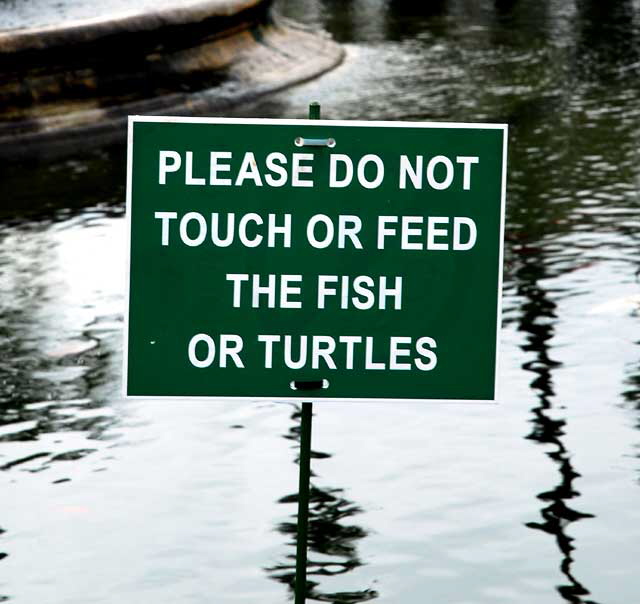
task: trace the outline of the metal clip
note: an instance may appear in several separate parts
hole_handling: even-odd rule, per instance
[[[313,381],[290,381],[290,387],[292,390],[303,391],[308,391],[326,389],[329,387],[329,381],[325,379],[321,380]]]
[[[332,148],[336,146],[336,142],[334,138],[322,139],[309,139],[301,137],[297,137],[294,142],[296,146],[300,147],[304,146],[327,147]]]

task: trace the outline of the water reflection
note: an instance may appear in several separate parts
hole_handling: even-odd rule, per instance
[[[108,284],[108,275],[89,275],[93,270],[91,262],[91,246],[66,234],[66,227],[79,221],[86,227],[82,237],[96,245],[100,240],[99,226],[108,212],[87,213],[77,220],[67,212],[5,229],[0,239],[0,352],[0,471],[42,472],[57,462],[78,461],[98,449],[97,442],[111,438],[108,431],[117,421],[103,389],[111,392],[115,378],[111,373],[113,350],[119,350],[122,314],[96,314],[90,295]]]
[[[344,497],[342,489],[313,485],[313,471],[310,490],[307,577],[330,578],[350,572],[363,564],[358,555],[357,542],[368,534],[363,528],[352,524],[346,525],[341,522],[363,511],[358,505]],[[293,553],[288,555],[287,562],[265,569],[272,578],[288,586],[292,594],[295,586],[295,551],[297,539],[297,515],[293,515],[293,521],[280,523],[276,529],[291,539],[288,543]],[[307,599],[338,604],[354,604],[374,599],[378,596],[377,592],[370,589],[351,591],[327,592],[320,588],[320,580],[307,580]],[[297,406],[291,417],[293,423],[284,437],[296,443],[294,448],[299,449],[301,409]],[[294,493],[281,498],[278,503],[297,505],[298,494]],[[330,454],[312,450],[311,459],[330,458]]]
[[[518,0],[494,0],[494,5],[496,13],[501,16],[510,16],[513,12],[515,8],[518,4]]]
[[[95,274],[94,262],[104,234],[103,222],[115,211],[106,204],[103,209],[84,210],[79,217],[70,210],[51,212],[42,207],[21,207],[22,219],[14,218],[15,224],[6,224],[0,235],[0,474],[7,483],[15,483],[19,477],[42,475],[39,480],[56,485],[70,482],[83,468],[96,472],[104,470],[104,460],[92,455],[98,450],[110,446],[118,419],[112,407],[113,384],[120,380],[113,374],[113,355],[121,346],[122,314],[110,311],[104,295],[110,279],[107,273]],[[9,207],[20,200],[18,194],[6,200]],[[77,195],[76,204],[87,205],[87,199]],[[0,551],[0,563],[9,555]],[[95,295],[103,298],[96,306]],[[8,596],[0,596],[0,602],[8,600]],[[80,228],[81,236],[71,234]]]
[[[640,411],[640,365],[639,365],[632,370],[631,370],[626,382],[626,388],[622,394],[625,401],[634,405]],[[640,340],[635,344],[640,348]],[[638,424],[638,428],[640,428],[640,421]]]
[[[640,362],[632,367],[626,380],[625,389],[622,393],[623,400],[636,411],[640,411]],[[640,416],[637,416],[635,423],[635,427],[640,430]],[[636,444],[635,447],[637,451],[636,456],[640,458],[640,444]],[[636,316],[640,316],[640,305],[635,312]],[[640,347],[640,341],[637,341],[635,346]]]
[[[388,40],[401,40],[414,38],[426,31],[430,31],[437,35],[444,35],[445,22],[444,18],[448,13],[448,0],[435,0],[428,2],[415,2],[411,0],[389,0],[386,18],[386,35]]]
[[[0,457],[0,471],[21,470],[33,473],[45,471],[55,462],[79,460],[97,450],[97,442],[111,439],[109,431],[117,421],[106,400],[92,398],[91,394],[94,388],[104,382],[103,369],[107,354],[102,351],[98,339],[92,339],[87,332],[87,339],[66,342],[63,348],[39,359],[31,358],[29,363],[17,370],[13,367],[0,366],[0,377],[3,387],[0,391],[0,442],[3,446],[3,453]],[[6,347],[0,347],[0,355],[5,353]],[[59,435],[53,441],[48,435]],[[64,433],[64,446],[60,439]]]
[[[418,3],[412,0],[389,0],[387,5],[390,12],[397,16],[408,17],[423,17],[438,16],[444,14],[448,4],[448,0],[432,0],[428,2],[422,2]]]
[[[583,599],[591,593],[572,573],[574,541],[567,530],[571,523],[587,518],[594,518],[592,514],[580,512],[569,506],[567,502],[579,497],[580,493],[574,489],[574,480],[580,476],[571,463],[571,455],[563,441],[565,420],[552,417],[555,411],[552,400],[555,396],[552,373],[561,364],[551,358],[550,352],[556,318],[556,306],[539,282],[547,276],[542,254],[524,257],[517,273],[518,282],[517,291],[524,301],[521,307],[522,315],[519,325],[520,330],[527,333],[527,342],[521,349],[533,355],[533,359],[523,364],[523,369],[536,375],[531,385],[538,398],[538,404],[531,410],[533,429],[526,438],[551,448],[546,454],[557,466],[560,482],[550,490],[537,495],[544,504],[540,511],[542,522],[530,522],[526,524],[529,528],[542,531],[553,536],[561,555],[560,570],[568,582],[556,587],[564,600],[573,604],[596,604],[591,600]]]
[[[637,77],[640,66],[640,52],[638,48],[638,24],[635,19],[635,12],[632,0],[617,0],[613,2],[602,2],[598,0],[576,0],[577,20],[576,43],[574,65],[575,72],[580,79],[587,81],[606,81],[629,77]]]
[[[0,562],[4,559],[8,557],[8,553],[1,551],[0,552]],[[8,601],[8,596],[4,596],[1,592],[0,594],[0,603]],[[2,536],[6,531],[0,527],[0,539],[2,539]]]
[[[314,25],[313,27],[329,31],[338,42],[369,41],[374,40],[381,41],[385,40],[384,18],[387,8],[387,0],[279,0],[276,4],[278,11],[293,19]]]
[[[566,18],[566,15],[553,14],[553,8],[550,2],[537,0],[494,0],[492,14],[489,20],[493,26],[491,32],[493,45],[503,45],[507,47],[519,47],[523,49],[538,51],[545,45],[551,42],[556,49],[567,44],[568,40],[566,36],[558,36],[556,30]],[[568,2],[567,7],[570,11],[570,6]]]

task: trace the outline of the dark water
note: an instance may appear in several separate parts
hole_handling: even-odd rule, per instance
[[[316,601],[347,603],[366,601],[453,604],[632,604],[640,601],[640,273],[640,156],[640,2],[538,1],[282,0],[278,7],[288,16],[328,30],[347,46],[348,58],[341,67],[319,79],[237,111],[236,116],[304,117],[309,100],[321,101],[326,118],[391,119],[507,122],[510,126],[509,178],[500,405],[324,404],[315,407],[309,579]],[[286,602],[294,569],[297,409],[277,404],[123,402],[120,393],[124,272],[123,151],[111,148],[56,164],[26,164],[0,168],[0,602],[63,604],[130,602],[180,603]]]

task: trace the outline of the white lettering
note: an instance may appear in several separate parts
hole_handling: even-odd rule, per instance
[[[211,239],[214,244],[219,247],[228,247],[233,243],[234,237],[234,230],[235,216],[232,212],[227,214],[227,225],[226,230],[227,234],[225,239],[220,239],[219,228],[219,217],[218,213],[211,213]]]
[[[318,275],[317,309],[325,309],[325,296],[336,296],[336,289],[334,288],[327,287],[328,283],[338,283],[338,277],[333,275]]]
[[[227,368],[227,357],[231,357],[231,359],[237,368],[244,368],[244,365],[239,355],[243,348],[243,341],[241,337],[237,335],[227,334],[222,334],[220,337],[220,368]]]
[[[329,369],[335,370],[337,367],[331,355],[332,355],[336,347],[334,339],[329,336],[324,336],[318,335],[312,337],[312,369],[319,369],[319,361],[321,357]]]
[[[202,186],[206,184],[206,179],[202,177],[193,177],[193,152],[187,150],[186,155],[186,167],[185,184],[189,186],[193,185]]]
[[[379,309],[382,310],[386,309],[386,298],[391,296],[394,300],[394,310],[400,310],[402,305],[402,277],[400,276],[395,277],[395,288],[387,288],[387,277],[383,275],[380,279],[379,296]]]
[[[386,369],[386,364],[383,362],[373,362],[373,349],[374,341],[373,337],[365,337],[365,369],[370,370],[382,370]]]
[[[307,336],[305,335],[300,336],[299,341],[300,342],[298,359],[294,361],[292,357],[292,336],[288,335],[284,335],[284,361],[286,366],[291,369],[301,369],[306,365],[307,357]]]
[[[323,249],[327,247],[332,243],[334,236],[334,228],[333,223],[329,217],[322,214],[312,216],[307,225],[307,240],[314,248]],[[323,240],[316,239],[315,228],[318,223],[323,223],[325,226],[326,234]]]
[[[355,307],[360,310],[367,310],[373,307],[375,303],[375,296],[370,289],[374,286],[374,282],[372,278],[368,276],[359,276],[354,279],[353,288],[357,295],[365,298],[364,302],[356,296],[352,297],[352,302]],[[365,285],[369,287],[368,290]]]
[[[258,335],[258,341],[265,344],[265,369],[271,369],[273,365],[273,344],[279,342],[281,338],[279,335]]]
[[[437,355],[430,349],[438,347],[435,340],[429,337],[423,337],[417,340],[416,347],[417,353],[429,360],[426,363],[420,359],[414,359],[414,363],[419,370],[426,371],[433,370],[437,364]]]
[[[454,168],[450,159],[443,155],[439,155],[433,157],[428,163],[426,172],[429,185],[434,189],[439,190],[446,190],[451,184],[454,177]],[[444,165],[446,173],[444,180],[440,181],[436,180],[435,175],[435,168],[440,164]]]
[[[453,250],[461,251],[465,251],[473,248],[477,239],[477,229],[475,223],[472,219],[465,217],[454,217]],[[469,229],[469,235],[467,241],[464,243],[461,242],[461,226],[464,225]]]
[[[389,366],[390,370],[411,370],[411,363],[399,362],[398,358],[410,356],[411,352],[410,350],[402,349],[399,347],[402,345],[411,345],[412,341],[411,337],[392,336],[390,339],[390,359]]]
[[[401,249],[414,250],[423,250],[423,242],[410,242],[408,238],[422,235],[422,228],[411,228],[410,224],[418,224],[423,225],[423,217],[419,216],[402,216],[401,241]]]
[[[249,280],[249,274],[226,274],[226,281],[233,281],[233,307],[238,309],[241,305],[241,293],[242,283]]]
[[[346,239],[349,238],[354,248],[359,249],[363,249],[363,247],[358,236],[358,234],[362,227],[362,221],[358,216],[350,215],[340,215],[338,225],[338,248],[343,249],[346,247]]]
[[[177,212],[161,212],[157,211],[154,215],[155,219],[159,219],[162,221],[161,228],[161,246],[169,246],[169,221],[177,218]]]
[[[362,342],[362,337],[358,336],[339,336],[339,342],[346,344],[346,349],[345,368],[349,370],[353,369],[354,363],[354,350],[355,344],[358,344]]]
[[[479,158],[476,156],[457,156],[455,162],[463,164],[463,189],[468,191],[471,187],[471,164],[479,164]]]
[[[232,183],[231,179],[227,178],[218,178],[218,172],[229,172],[231,168],[229,164],[220,164],[219,159],[231,159],[233,153],[226,151],[220,152],[210,152],[210,173],[209,184],[219,186],[230,186]]]
[[[239,224],[239,238],[243,245],[250,248],[259,246],[263,240],[263,236],[257,233],[253,239],[249,239],[247,235],[247,226],[249,222],[253,222],[259,225],[263,225],[263,219],[258,214],[252,213],[248,213],[243,216]]]
[[[422,189],[423,156],[416,156],[416,167],[414,169],[406,155],[402,155],[400,159],[400,164],[399,189],[405,189],[407,176],[409,176],[412,184],[415,189]]]
[[[198,368],[205,368],[210,366],[213,362],[215,358],[216,348],[213,339],[207,334],[202,333],[194,336],[191,339],[188,346],[188,358],[192,365]],[[196,348],[199,342],[204,342],[207,348],[207,353],[205,358],[201,360],[197,357]]]
[[[385,237],[397,234],[395,228],[387,228],[386,225],[388,223],[398,223],[398,216],[378,216],[378,226],[377,249],[384,249],[385,245]]]
[[[448,243],[436,243],[434,238],[445,236],[449,233],[446,229],[440,229],[435,225],[442,224],[449,224],[449,217],[435,217],[431,216],[428,218],[427,237],[427,247],[431,250],[448,250]]]
[[[269,274],[267,277],[267,285],[261,285],[260,275],[255,273],[252,277],[252,308],[260,308],[260,296],[267,296],[267,304],[268,308],[275,308],[276,294],[276,278],[275,274]]]
[[[280,308],[301,308],[303,303],[299,300],[290,300],[289,296],[299,296],[302,288],[291,286],[290,283],[300,283],[302,280],[302,275],[282,275],[280,285]]]
[[[314,158],[314,154],[304,153],[293,153],[292,170],[292,187],[313,187],[314,184],[312,180],[302,180],[301,175],[306,174],[312,174],[313,167],[308,165],[303,165],[302,162],[311,162]]]
[[[207,226],[206,221],[202,215],[196,212],[189,212],[183,216],[180,222],[179,229],[180,237],[184,244],[191,247],[195,247],[201,245],[205,240],[207,232]],[[198,225],[199,228],[197,236],[194,238],[189,237],[188,226],[191,221],[195,221]]]
[[[277,214],[268,214],[268,247],[272,248],[276,246],[275,241],[277,233],[283,236],[283,247],[287,248],[291,248],[291,214],[284,214],[284,224],[280,226],[276,225]]]
[[[181,157],[178,152],[169,150],[163,150],[159,152],[159,185],[166,185],[166,174],[170,172],[175,172],[179,170],[181,166]]]
[[[358,162],[357,173],[358,180],[362,186],[368,189],[373,189],[379,187],[384,178],[384,165],[380,157],[374,154],[367,154]],[[376,170],[376,175],[374,179],[370,181],[366,179],[366,166],[371,162],[375,164]]]
[[[265,180],[268,185],[274,187],[280,187],[286,184],[288,177],[287,170],[281,164],[287,164],[287,159],[285,155],[279,152],[273,152],[268,155],[266,161],[266,165],[269,170],[279,175],[279,178],[275,178],[270,174],[265,174]]]
[[[353,178],[353,163],[349,156],[342,154],[331,154],[330,159],[330,188],[338,188],[347,187],[351,182]],[[344,163],[345,176],[340,180],[337,175],[338,169],[338,162]]]
[[[235,186],[241,186],[245,180],[252,180],[256,186],[262,186],[262,183],[260,175],[253,152],[246,152],[243,159],[240,169],[235,182]]]

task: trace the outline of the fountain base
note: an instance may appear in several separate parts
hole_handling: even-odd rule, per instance
[[[329,38],[303,29],[291,23],[280,23],[271,17],[269,0],[209,0],[186,8],[168,9],[154,13],[126,15],[115,18],[72,23],[62,28],[43,28],[0,32],[0,156],[5,159],[62,152],[124,140],[127,116],[137,114],[194,115],[218,115],[231,107],[314,77],[336,66],[343,58],[344,50]]]

